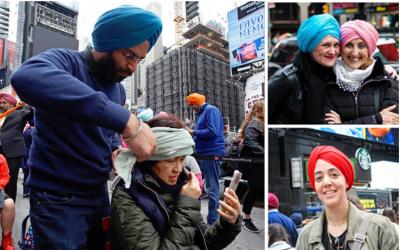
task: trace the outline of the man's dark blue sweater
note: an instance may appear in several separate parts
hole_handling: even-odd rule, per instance
[[[113,139],[115,142],[115,131],[121,134],[130,116],[130,112],[122,107],[125,102],[125,91],[120,83],[111,83],[105,84],[98,81],[88,65],[87,54],[91,56],[90,49],[84,52],[62,49],[51,49],[25,62],[11,77],[11,84],[21,99],[35,108],[35,129],[28,164],[30,171],[28,185],[41,189],[86,196],[99,193],[106,183],[111,166],[111,158]]]

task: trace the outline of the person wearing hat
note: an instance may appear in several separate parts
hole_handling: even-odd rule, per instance
[[[5,192],[16,202],[18,173],[20,165],[24,157],[24,156],[28,154],[23,135],[23,131],[28,120],[32,119],[33,115],[31,108],[27,106],[15,109],[17,102],[15,97],[6,93],[0,93],[0,113],[11,112],[1,119],[0,120],[0,154],[3,154],[6,158],[10,176],[10,180],[5,188]]]
[[[277,196],[273,193],[268,193],[268,224],[275,224],[273,223],[281,224],[285,229],[289,237],[289,241],[288,242],[292,247],[296,246],[296,244],[298,237],[298,232],[294,223],[289,217],[279,211],[279,200]]]
[[[240,203],[234,191],[227,189],[224,193],[226,201],[221,201],[221,207],[218,211],[220,218],[209,228],[204,221],[200,212],[200,203],[199,198],[202,193],[194,171],[184,173],[184,158],[193,153],[194,142],[184,123],[176,116],[168,114],[164,116],[157,116],[148,122],[156,136],[158,148],[157,153],[144,162],[139,163],[135,162],[135,156],[129,151],[120,153],[115,162],[116,168],[122,180],[117,183],[112,196],[112,231],[117,239],[113,247],[117,246],[123,249],[223,249],[232,242],[241,230],[240,209]]]
[[[340,46],[340,35],[339,24],[335,18],[329,14],[313,15],[304,21],[299,28],[297,34],[297,40],[299,51],[295,56],[293,63],[286,66],[274,74],[270,79],[268,83],[268,118],[270,124],[323,124],[323,113],[325,94],[325,83],[336,80],[332,68],[339,54]]]
[[[349,123],[356,124],[398,124],[399,120],[398,107],[399,96],[398,87],[398,80],[391,79],[386,71],[382,61],[378,56],[375,60],[372,56],[377,47],[377,42],[379,38],[379,34],[373,25],[363,20],[355,20],[344,23],[340,28],[341,35],[342,39],[341,44],[341,56],[336,62],[333,68],[336,76],[336,81],[329,82],[326,87],[327,91],[325,109],[325,122],[331,124]]]
[[[224,126],[222,114],[218,108],[205,102],[205,96],[197,93],[192,93],[186,97],[186,101],[190,107],[192,107],[198,115],[194,129],[188,131],[193,135],[195,143],[195,154],[202,156],[225,156]],[[217,160],[207,159],[199,159],[199,165],[205,179],[206,190],[208,197],[208,208],[207,223],[211,226],[218,218],[217,210],[219,206],[219,196],[220,198],[219,186],[220,170],[221,162]]]
[[[31,58],[18,68],[11,77],[11,84],[21,99],[35,108],[35,127],[28,165],[30,170],[28,181],[30,189],[30,216],[35,237],[35,249],[104,249],[106,242],[106,226],[109,222],[110,206],[107,188],[107,181],[112,164],[112,153],[120,144],[117,134],[121,134],[129,148],[136,154],[138,161],[143,161],[156,152],[156,138],[149,127],[123,107],[126,98],[124,88],[119,82],[136,71],[137,64],[141,62],[157,41],[162,29],[161,19],[153,13],[130,5],[124,5],[103,13],[96,21],[92,35],[93,47],[88,47],[82,52],[64,49],[51,49]]]
[[[352,187],[354,180],[354,168],[352,163],[346,155],[335,147],[329,146],[317,146],[312,151],[308,159],[308,175],[312,189],[313,189],[325,208],[319,218],[309,223],[303,228],[296,245],[296,250],[331,249],[353,249],[354,245],[361,244],[361,248],[356,249],[399,249],[399,237],[396,230],[388,219],[376,214],[370,214],[370,217],[366,217],[366,212],[359,209],[354,205],[348,201],[346,191]],[[362,230],[363,226],[364,222],[366,226],[366,231]]]

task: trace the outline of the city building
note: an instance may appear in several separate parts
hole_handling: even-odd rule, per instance
[[[50,2],[42,1],[35,2],[33,1],[19,1],[18,12],[17,39],[16,50],[17,66],[31,57],[51,48],[59,48],[78,49],[79,42],[77,39],[77,21],[78,11],[72,8],[56,2],[48,1]]]

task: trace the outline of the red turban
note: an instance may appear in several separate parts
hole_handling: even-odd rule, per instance
[[[186,102],[190,105],[203,105],[201,104],[205,103],[205,96],[197,93],[194,93],[190,94],[190,95],[186,97]]]
[[[0,98],[2,98],[8,102],[12,105],[14,106],[18,103],[17,102],[16,98],[9,94],[2,92],[4,93],[0,93]]]
[[[320,159],[325,161],[333,165],[344,175],[346,182],[348,186],[347,190],[351,188],[353,184],[354,178],[354,168],[352,163],[346,155],[334,147],[332,146],[316,146],[312,151],[308,160],[308,174],[311,186],[315,192],[315,184],[314,173],[317,161]]]

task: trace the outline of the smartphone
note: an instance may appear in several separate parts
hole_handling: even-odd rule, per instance
[[[236,170],[235,170],[233,174],[232,178],[229,185],[229,188],[233,190],[234,191],[236,191],[238,185],[242,176],[242,173],[240,171]]]
[[[188,178],[190,171],[185,167],[183,167],[182,170],[184,174],[186,177],[187,178]]]

